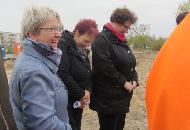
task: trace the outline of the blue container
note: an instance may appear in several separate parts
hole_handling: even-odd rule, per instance
[[[1,46],[2,57],[5,57],[5,47],[3,46]]]

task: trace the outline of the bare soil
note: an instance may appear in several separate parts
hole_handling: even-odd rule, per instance
[[[136,69],[138,74],[139,80],[139,85],[134,91],[133,97],[131,101],[130,112],[127,114],[126,119],[126,123],[124,129],[125,130],[147,130],[147,119],[145,101],[145,95],[146,81],[153,62],[157,54],[157,52],[151,51],[142,50],[140,51],[135,51],[133,52],[136,58],[137,62],[137,64]],[[97,113],[91,110],[87,107],[85,108],[84,109],[82,123],[82,130],[97,130],[99,129],[99,125],[97,115]],[[15,61],[5,61],[4,64],[6,70],[8,81],[9,81],[11,76],[12,70],[14,66]]]

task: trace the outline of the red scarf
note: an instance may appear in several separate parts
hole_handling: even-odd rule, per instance
[[[120,34],[112,27],[110,23],[106,23],[106,25],[110,30],[114,32],[118,39],[123,42],[124,41],[126,40],[125,34]]]

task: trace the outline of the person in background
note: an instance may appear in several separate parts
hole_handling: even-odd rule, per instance
[[[190,107],[187,106],[190,104],[190,100],[189,96],[190,92],[190,66],[189,68],[190,60],[189,54],[190,48],[190,44],[189,35],[190,25],[189,23],[190,19],[190,15],[186,13],[181,13],[176,17],[176,22],[178,25],[171,34],[162,47],[159,52],[153,64],[147,79],[146,88],[146,93],[145,98],[146,102],[148,125],[148,130],[190,130],[190,124],[189,126],[190,116]]]
[[[125,123],[125,119],[126,115],[129,111],[130,101],[133,94],[133,89],[137,88],[138,82],[138,78],[136,70],[135,71],[136,61],[135,57],[132,52],[132,51],[127,43],[125,34],[127,34],[130,29],[131,25],[135,23],[137,19],[136,15],[132,11],[125,7],[116,8],[111,15],[110,19],[110,23],[106,23],[103,28],[103,29],[99,34],[98,38],[92,43],[92,92],[90,106],[89,106],[92,110],[97,111],[100,125],[100,130],[123,130]]]
[[[17,60],[13,70],[9,85],[10,89],[9,93],[10,95],[10,99],[13,110],[14,119],[15,119],[18,130],[24,130],[28,129],[33,130],[70,130],[72,129],[69,123],[68,113],[67,109],[68,99],[68,95],[64,85],[60,79],[57,75],[58,65],[59,65],[62,52],[57,47],[58,40],[61,38],[62,27],[60,27],[61,23],[59,14],[54,10],[49,7],[45,6],[33,5],[25,8],[21,24],[21,32],[23,36],[23,42],[22,40],[23,49],[17,58]]]
[[[189,12],[183,12],[179,14],[178,14],[176,18],[176,24],[179,25],[180,23],[186,16]]]
[[[94,20],[90,19],[81,19],[76,25],[72,33],[67,30],[64,31],[60,40],[58,43],[58,47],[62,50],[63,54],[61,58],[61,62],[59,66],[58,73],[58,74],[68,90],[69,99],[68,104],[69,120],[73,130],[80,130],[81,128],[81,121],[82,117],[83,109],[86,106],[90,99],[91,87],[92,87],[91,80],[91,69],[90,62],[88,57],[89,51],[87,48],[90,44],[94,41],[98,34],[98,26]],[[73,105],[76,101],[80,101],[82,105],[78,108],[74,108]]]

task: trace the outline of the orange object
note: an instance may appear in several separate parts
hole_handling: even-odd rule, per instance
[[[169,37],[161,49],[156,58],[153,64],[152,68],[148,77],[146,88],[146,102],[148,122],[148,130],[190,130],[190,71],[190,15],[189,13],[184,20],[178,25]]]
[[[22,51],[22,48],[21,43],[14,43],[14,55],[17,56],[18,56],[21,51]]]

